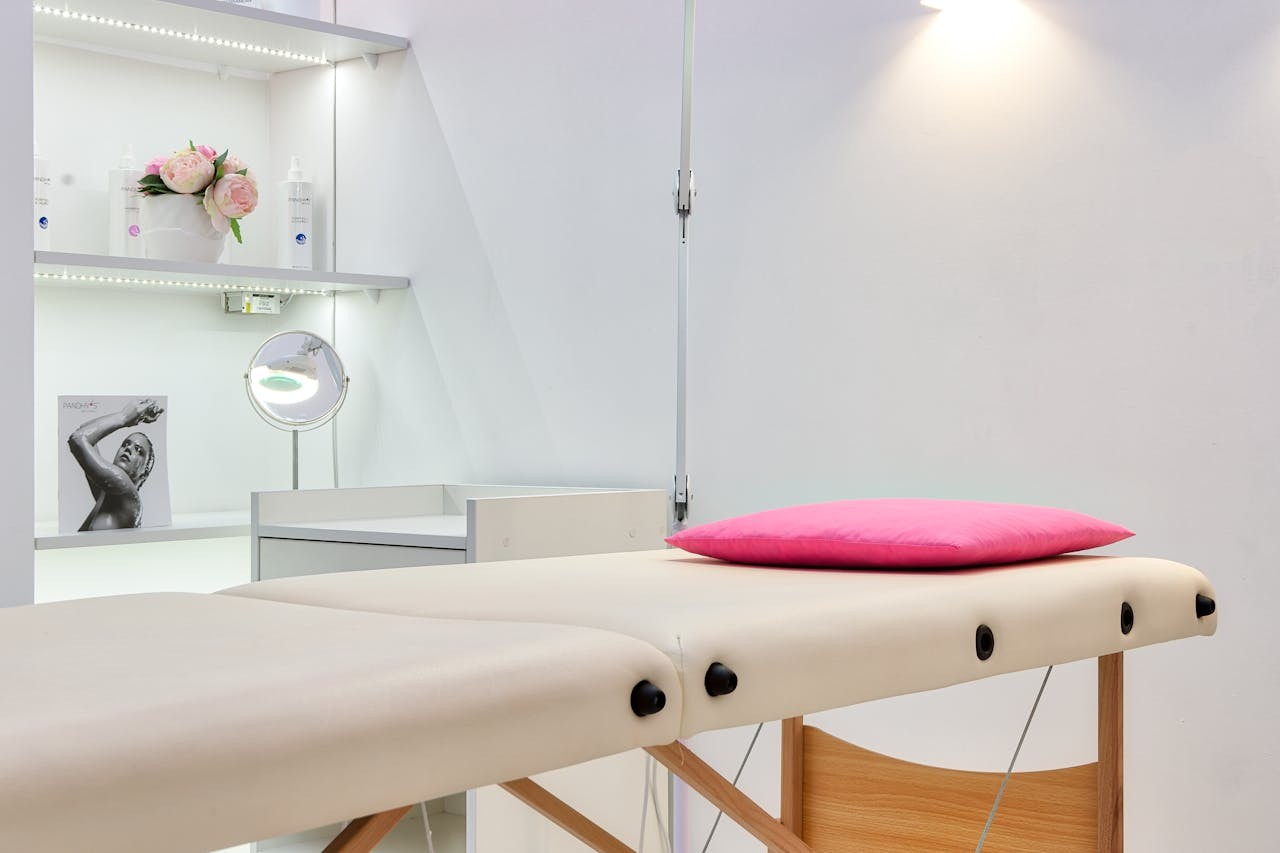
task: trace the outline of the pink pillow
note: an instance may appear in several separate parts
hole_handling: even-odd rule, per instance
[[[956,567],[1017,562],[1107,545],[1132,536],[1131,530],[1069,510],[1023,505],[928,499],[865,499],[803,505],[761,512],[697,526],[677,533],[666,540],[670,545],[697,554],[740,563],[784,566],[914,568]]]

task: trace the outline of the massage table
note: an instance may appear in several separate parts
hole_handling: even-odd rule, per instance
[[[911,765],[859,749],[802,724],[804,714],[1075,660],[1099,658],[1099,762],[1083,767],[1013,776],[988,840],[987,851],[1120,851],[1122,847],[1122,653],[1137,647],[1215,632],[1217,615],[1212,587],[1197,570],[1162,559],[1067,556],[1002,567],[927,572],[776,569],[731,565],[670,550],[442,567],[392,569],[269,580],[208,596],[154,595],[43,605],[0,612],[0,646],[21,651],[0,663],[8,690],[0,705],[0,825],[20,850],[197,851],[358,816],[331,850],[368,850],[412,802],[497,782],[599,852],[632,849],[532,782],[528,775],[641,747],[774,851],[972,850],[1001,780],[999,774],[970,774]],[[782,818],[776,821],[679,742],[700,732],[771,720],[783,720]]]

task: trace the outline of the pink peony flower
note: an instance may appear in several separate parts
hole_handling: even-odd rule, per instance
[[[195,147],[196,152],[200,153],[206,159],[211,161],[217,159],[217,153],[215,149],[209,146],[203,145],[199,145]]]
[[[164,184],[175,193],[194,194],[206,188],[214,177],[214,164],[198,152],[189,150],[176,153],[165,161],[160,170],[160,175]]]
[[[204,208],[210,217],[213,227],[220,233],[225,234],[230,231],[230,225],[228,217],[221,213],[214,201],[214,193],[212,187],[204,193],[203,200],[203,204]]]
[[[211,194],[218,211],[228,218],[239,219],[254,211],[258,203],[258,189],[255,181],[251,177],[234,174],[229,174],[221,178],[206,194],[206,198]]]
[[[247,164],[237,156],[229,154],[224,160],[223,167],[225,176],[237,173],[243,170],[248,171]],[[249,177],[256,179],[252,172],[248,172]]]
[[[146,165],[144,169],[145,174],[154,175],[160,175],[162,166],[169,158],[165,156],[158,156],[149,161]]]

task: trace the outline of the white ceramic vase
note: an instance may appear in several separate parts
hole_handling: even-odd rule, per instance
[[[142,198],[141,221],[145,253],[148,259],[217,262],[224,248],[227,235],[217,232],[199,197],[182,194],[164,194]]]

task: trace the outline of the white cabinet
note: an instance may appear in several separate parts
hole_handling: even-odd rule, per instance
[[[662,548],[667,529],[667,495],[659,490],[618,490],[556,487],[427,485],[415,486],[264,492],[252,496],[251,543],[255,581],[304,574],[406,566],[418,566]]]
[[[444,564],[662,548],[668,526],[666,493],[658,490],[616,490],[499,486],[429,485],[420,486],[255,493],[252,503],[251,536],[255,579],[418,565],[423,572]],[[434,804],[440,814],[432,819],[436,853],[513,853],[520,850],[580,850],[571,838],[494,786],[470,793],[465,801],[456,797]],[[585,802],[593,816],[618,832],[631,826],[641,796],[643,757],[630,753],[543,775],[539,780],[556,791],[575,791],[575,802]],[[425,850],[420,824],[400,831],[394,850]],[[287,850],[319,849],[320,832],[312,839],[290,838]],[[435,827],[449,827],[465,814],[466,834],[443,833]],[[657,850],[658,828],[653,826],[648,834]]]

